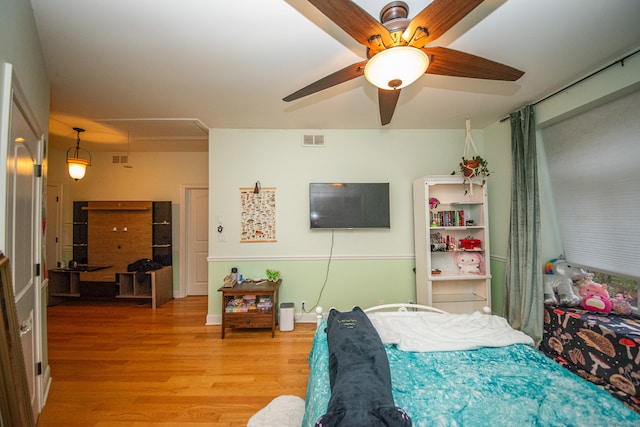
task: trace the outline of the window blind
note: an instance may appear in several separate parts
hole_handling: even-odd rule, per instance
[[[599,270],[640,279],[640,90],[630,94],[543,129],[541,133],[547,157],[554,200],[566,258],[571,262]]]

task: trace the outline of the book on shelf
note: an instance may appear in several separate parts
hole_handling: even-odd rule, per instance
[[[445,210],[441,211],[431,212],[432,218],[431,225],[439,227],[459,227],[465,225],[465,219],[464,210]]]

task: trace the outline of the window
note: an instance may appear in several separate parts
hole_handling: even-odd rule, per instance
[[[637,312],[638,304],[638,293],[640,289],[640,282],[633,279],[626,278],[612,274],[590,270],[594,275],[593,281],[597,283],[606,284],[611,300],[619,294],[624,296],[631,305]]]
[[[555,205],[565,257],[572,263],[584,266],[595,272],[602,272],[595,281],[612,287],[610,293],[612,297],[621,289],[627,289],[629,293],[634,295],[636,307],[640,269],[638,249],[640,245],[640,166],[640,120],[640,90],[542,129],[541,133],[547,158]]]

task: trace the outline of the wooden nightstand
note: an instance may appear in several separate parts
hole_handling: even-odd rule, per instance
[[[222,293],[222,319],[221,338],[224,338],[226,328],[271,328],[273,338],[275,335],[275,328],[278,321],[277,317],[278,303],[278,290],[282,281],[281,279],[276,282],[267,282],[258,285],[253,282],[244,282],[228,288],[222,287],[217,290]],[[255,305],[251,306],[242,305],[247,303],[245,297],[255,297]],[[271,305],[261,306],[260,302],[270,301]],[[244,300],[240,304],[240,299]],[[235,301],[238,305],[234,306]]]

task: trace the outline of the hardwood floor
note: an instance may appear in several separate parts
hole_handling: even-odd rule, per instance
[[[224,341],[220,337],[220,326],[204,326],[207,309],[207,297],[190,297],[173,300],[156,310],[127,301],[105,302],[68,302],[48,308],[48,347],[52,384],[48,399],[38,421],[38,427],[59,426],[244,426],[250,417],[277,396],[287,394],[305,397],[308,369],[307,358],[311,348],[315,324],[297,324],[293,332],[277,332],[273,339],[269,330],[227,330]]]

